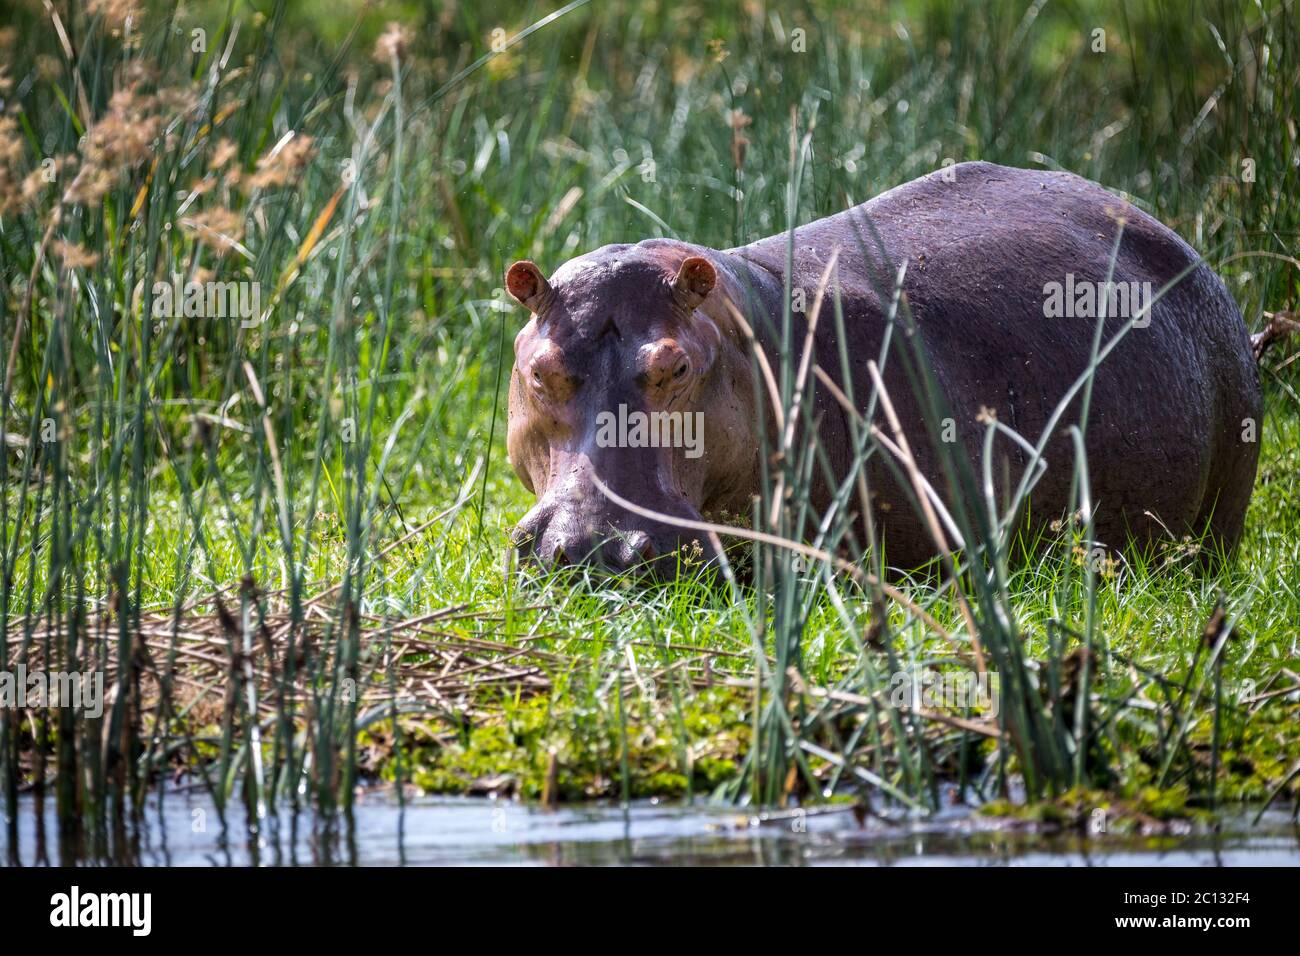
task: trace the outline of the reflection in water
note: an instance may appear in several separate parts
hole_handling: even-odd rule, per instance
[[[1245,814],[1218,829],[1162,837],[1050,835],[1008,830],[958,811],[912,823],[890,823],[837,809],[778,815],[761,820],[736,810],[637,803],[630,806],[588,805],[548,811],[507,801],[471,798],[420,798],[398,805],[389,792],[363,794],[351,815],[323,816],[281,808],[267,815],[261,828],[249,827],[240,807],[228,808],[225,824],[205,792],[177,790],[151,797],[139,816],[127,810],[89,827],[88,846],[72,846],[59,830],[52,801],[22,796],[16,826],[3,827],[0,855],[10,866],[86,861],[155,866],[303,866],[437,864],[613,865],[701,864],[774,865],[862,864],[867,865],[1300,865],[1300,831],[1285,813],[1269,813],[1253,828]]]

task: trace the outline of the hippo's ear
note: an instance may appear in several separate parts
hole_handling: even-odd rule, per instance
[[[715,286],[717,277],[714,267],[706,258],[692,255],[684,260],[673,282],[674,291],[682,303],[690,309],[695,309],[705,300]]]
[[[506,288],[513,297],[531,311],[538,312],[551,290],[549,282],[533,262],[521,259],[510,266],[505,275]]]

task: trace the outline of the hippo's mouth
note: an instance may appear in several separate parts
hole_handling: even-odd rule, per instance
[[[518,522],[510,540],[524,563],[549,568],[584,566],[617,574],[633,573],[659,579],[694,572],[712,562],[717,554],[707,534],[688,525],[704,523],[699,511],[684,499],[666,502],[658,508],[637,506],[637,512],[619,506],[593,487],[591,495],[578,500],[546,496]]]

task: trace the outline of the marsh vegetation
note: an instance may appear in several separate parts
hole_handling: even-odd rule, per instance
[[[148,797],[178,777],[201,785],[219,816],[244,821],[296,806],[347,813],[360,783],[443,793],[509,793],[544,802],[657,796],[777,808],[852,800],[880,815],[934,813],[945,799],[1055,806],[1082,828],[1097,808],[1127,807],[1145,820],[1299,798],[1300,366],[1285,338],[1264,355],[1260,471],[1240,550],[1207,574],[1196,541],[1174,538],[1152,558],[1090,557],[1086,471],[1076,476],[1080,518],[1064,518],[1043,552],[991,530],[999,509],[953,513],[963,539],[997,542],[912,575],[886,572],[880,553],[845,546],[856,477],[832,515],[802,506],[818,447],[775,447],[754,514],[724,516],[733,564],[653,585],[575,568],[548,574],[516,566],[507,536],[531,502],[505,459],[504,394],[520,312],[500,289],[504,266],[519,258],[555,264],[604,243],[664,235],[727,248],[845,208],[954,160],[1067,169],[1106,184],[1181,233],[1222,275],[1254,333],[1294,314],[1300,283],[1299,20],[1293,3],[962,4],[462,3],[92,3],[12,3],[0,28],[0,323],[4,369],[0,668],[104,674],[103,714],[48,705],[0,709],[0,798],[15,847],[21,792],[55,805],[61,841],[101,856]],[[938,710],[890,701],[895,674],[997,673],[1001,707]],[[771,374],[780,414],[798,414],[819,382],[795,346]],[[242,283],[227,315],[176,307],[187,283]],[[982,463],[952,459],[952,487],[980,488]],[[928,396],[925,359],[898,347]]]

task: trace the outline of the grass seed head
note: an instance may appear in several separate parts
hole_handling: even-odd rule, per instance
[[[300,172],[306,167],[315,155],[311,137],[299,134],[285,142],[279,144],[257,162],[257,170],[250,179],[250,183],[254,188],[263,189],[285,185],[295,181]]]
[[[396,21],[391,21],[385,31],[379,38],[374,49],[374,59],[381,63],[387,64],[394,60],[400,61],[405,60],[410,46],[411,35],[408,29]]]

